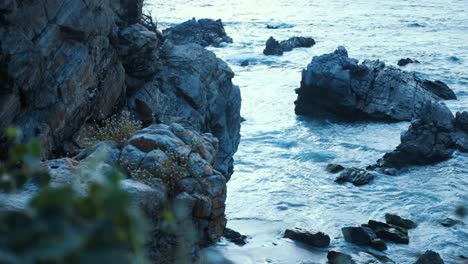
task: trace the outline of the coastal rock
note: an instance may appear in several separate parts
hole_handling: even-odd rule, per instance
[[[391,66],[387,66],[381,61],[365,61],[360,65],[356,59],[349,58],[347,51],[344,47],[338,47],[334,53],[314,57],[312,61],[302,73],[301,87],[296,90],[298,97],[295,103],[295,114],[315,117],[320,116],[329,116],[349,120],[409,121],[420,116],[421,108],[426,101],[433,104],[436,112],[444,112],[448,107],[437,103],[440,99],[437,95],[424,88],[423,81],[411,73],[405,72]]]
[[[228,240],[239,246],[243,246],[243,245],[247,244],[247,236],[243,235],[240,233],[236,231],[226,227],[223,233],[223,237],[224,237]]]
[[[274,55],[281,56],[284,52],[288,52],[293,50],[295,48],[305,47],[306,48],[312,47],[315,43],[314,39],[313,39],[309,37],[295,37],[279,42],[275,39],[271,37],[267,40],[266,45],[266,47],[263,52],[266,55]]]
[[[223,43],[232,43],[233,41],[226,33],[222,22],[220,19],[216,20],[210,19],[199,19],[198,21],[194,18],[174,27],[164,30],[163,34],[166,39],[171,41],[174,45],[181,45],[193,43],[194,44],[198,44],[204,47],[208,46],[212,46],[219,47]]]
[[[325,247],[329,246],[330,242],[330,237],[322,232],[314,233],[304,230],[300,228],[296,228],[294,229],[287,229],[284,234],[283,238],[288,238],[292,240],[300,242],[311,246],[318,247]]]
[[[437,81],[423,80],[422,82],[423,88],[431,92],[442,99],[447,100],[454,100],[458,99],[454,91],[449,88],[448,85],[441,81],[435,80]]]
[[[159,52],[159,62],[156,71],[156,75],[129,97],[129,106],[138,116],[145,115],[165,124],[178,123],[204,133],[210,133],[219,140],[219,150],[216,155],[214,167],[229,179],[233,171],[233,155],[236,151],[240,140],[240,125],[241,121],[240,112],[241,100],[239,87],[233,85],[232,80],[234,74],[225,62],[217,58],[213,52],[207,50],[196,44],[178,45],[173,45],[169,42],[165,42]]]
[[[408,244],[409,242],[408,231],[404,228],[384,223],[372,220],[369,220],[368,224],[364,226],[368,227],[374,231],[377,236],[378,237],[387,241],[396,242],[394,243]]]
[[[444,262],[438,253],[434,252],[435,251],[428,250],[422,255],[421,255],[415,263],[416,264],[444,264]]]
[[[412,58],[402,58],[404,59],[400,59],[397,64],[399,65],[397,66],[405,66],[412,63],[419,63],[419,61],[411,59]]]
[[[344,253],[333,251],[329,251],[327,255],[327,259],[329,264],[356,264],[356,263],[350,255]]]
[[[416,223],[408,219],[405,219],[397,215],[391,214],[386,214],[385,217],[386,223],[392,225],[398,226],[407,229],[411,229],[416,227]]]
[[[329,164],[326,166],[326,170],[331,173],[337,173],[344,170],[345,169],[342,165],[338,164]]]
[[[274,55],[279,56],[283,55],[284,52],[280,45],[280,44],[277,40],[272,37],[271,37],[267,40],[266,45],[266,47],[263,52],[264,55]]]
[[[358,245],[361,245],[366,246],[370,245],[372,240],[377,239],[377,237],[375,233],[374,233],[372,229],[365,227],[345,227],[341,229],[345,240],[348,242]]]
[[[434,164],[449,159],[454,151],[457,150],[464,152],[468,152],[468,133],[462,129],[465,125],[463,118],[467,115],[466,112],[462,113],[457,113],[458,118],[454,118],[453,114],[444,105],[443,112],[440,107],[434,107],[434,104],[428,103],[423,105],[421,112],[420,118],[413,121],[407,131],[402,134],[400,145],[393,151],[384,155],[384,157],[377,162],[377,167],[391,168],[401,168],[409,166]]]
[[[354,168],[346,168],[335,180],[335,182],[340,183],[349,182],[356,186],[360,186],[365,185],[371,182],[375,177],[373,174],[364,169]]]
[[[463,221],[450,218],[445,218],[447,219],[443,220],[440,224],[445,227],[452,227],[456,225],[462,225],[464,224]]]

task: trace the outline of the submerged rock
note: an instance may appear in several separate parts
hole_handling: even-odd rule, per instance
[[[163,33],[164,37],[169,40],[176,45],[181,45],[193,43],[194,44],[198,44],[204,47],[212,45],[212,46],[219,47],[223,43],[232,43],[233,41],[226,33],[222,22],[220,19],[216,20],[208,19],[199,19],[198,21],[194,18],[174,27],[164,30]]]
[[[408,219],[405,219],[397,215],[391,214],[386,214],[385,217],[386,223],[392,225],[398,226],[407,229],[411,229],[416,227],[416,223]]]
[[[301,242],[308,245],[316,247],[325,247],[329,246],[330,242],[330,237],[322,232],[314,233],[298,228],[296,228],[292,230],[291,229],[287,229],[284,234],[284,238],[288,238],[295,241]]]
[[[397,66],[405,66],[412,63],[419,63],[419,61],[411,59],[412,58],[402,58],[404,59],[400,59],[397,64],[399,65]]]
[[[335,180],[335,182],[340,183],[349,182],[356,186],[360,186],[365,185],[369,183],[374,180],[375,176],[371,173],[364,169],[354,168],[348,168],[343,171]]]
[[[275,39],[271,37],[267,40],[266,45],[266,47],[263,52],[266,55],[274,55],[281,56],[284,52],[288,52],[293,50],[295,48],[305,47],[306,48],[312,47],[315,43],[314,39],[307,37],[295,37],[279,42]]]
[[[240,233],[229,228],[225,228],[224,232],[223,233],[223,237],[224,237],[228,240],[239,246],[243,246],[243,245],[247,244],[247,236],[240,234]]]
[[[329,164],[326,166],[326,170],[331,173],[337,173],[344,170],[345,169],[342,165],[338,164]]]
[[[391,66],[387,66],[381,61],[365,61],[360,65],[356,59],[349,58],[347,51],[344,47],[338,47],[336,52],[314,57],[312,61],[302,73],[301,87],[296,90],[298,97],[295,103],[295,111],[297,115],[318,116],[330,116],[342,119],[351,120],[409,121],[419,116],[424,102],[429,102],[433,104],[436,111],[443,112],[447,107],[437,103],[441,98],[424,88],[423,81],[411,73],[405,72]]]
[[[444,262],[438,253],[434,252],[435,251],[428,250],[422,255],[421,255],[415,263],[416,264],[444,264]]]
[[[447,219],[443,220],[440,224],[445,227],[452,227],[456,225],[462,225],[464,224],[463,221],[450,218],[445,218]]]
[[[344,253],[333,251],[329,251],[327,255],[328,263],[331,264],[356,264],[356,263],[350,255]]]

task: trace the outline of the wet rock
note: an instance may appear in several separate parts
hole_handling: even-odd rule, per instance
[[[419,61],[408,58],[402,58],[404,59],[400,59],[398,62],[398,66],[405,66],[412,63],[419,63]]]
[[[336,178],[335,182],[340,183],[349,182],[356,186],[360,186],[365,185],[371,182],[375,177],[374,175],[366,170],[357,168],[349,168],[345,170]]]
[[[275,39],[271,37],[267,40],[266,45],[266,47],[263,52],[266,55],[274,55],[281,56],[284,52],[288,52],[293,50],[295,48],[305,47],[306,48],[312,47],[315,43],[314,39],[307,37],[295,37],[279,42]]]
[[[233,41],[226,33],[222,22],[220,19],[216,20],[208,19],[199,19],[198,21],[194,18],[174,27],[164,30],[163,34],[166,39],[171,41],[173,44],[178,45],[190,44],[191,43],[200,45],[204,47],[209,46],[213,46],[217,47],[221,46],[221,43],[232,43]]]
[[[329,251],[327,255],[328,263],[331,264],[356,264],[356,263],[352,258],[350,255],[344,253],[333,251]]]
[[[416,223],[408,219],[405,219],[397,215],[391,214],[386,214],[385,217],[386,223],[392,225],[398,226],[407,229],[411,229],[416,227]]]
[[[445,227],[452,227],[456,225],[462,225],[464,224],[463,221],[450,218],[445,218],[447,219],[443,220],[440,224]]]
[[[378,237],[387,241],[404,244],[409,244],[409,239],[407,230],[398,226],[388,224],[372,220],[369,220],[368,225],[365,226],[367,226],[374,231],[377,236]]]
[[[326,170],[331,173],[337,173],[344,170],[345,169],[342,165],[338,164],[329,164],[326,166]]]
[[[372,256],[378,260],[380,261],[378,262],[389,263],[396,263],[393,260],[388,257],[384,255],[369,251],[364,251],[364,253],[365,253]]]
[[[298,228],[292,229],[294,230],[288,229],[286,230],[283,237],[286,238],[316,247],[325,247],[329,246],[330,242],[330,237],[322,232],[314,233]]]
[[[241,66],[244,67],[249,66],[250,65],[250,61],[249,60],[245,60],[241,62]]]
[[[384,251],[387,250],[387,246],[385,242],[381,239],[373,239],[371,242],[370,246],[380,251]]]
[[[431,92],[436,95],[442,99],[447,100],[455,100],[458,98],[457,97],[454,91],[449,88],[444,82],[436,80],[436,81],[423,80],[422,85],[423,83],[423,88]]]
[[[344,227],[343,229],[342,227],[342,232],[346,241],[357,245],[367,246],[371,245],[371,241],[375,239],[377,239],[377,237],[373,230],[369,228],[365,227]]]
[[[442,112],[448,107],[437,103],[440,99],[437,95],[423,88],[423,81],[411,73],[405,72],[391,66],[387,66],[379,61],[365,61],[359,65],[358,60],[348,57],[347,50],[343,47],[339,47],[335,52],[314,57],[312,61],[302,73],[301,87],[296,90],[298,97],[295,103],[295,114],[315,117],[328,116],[346,120],[409,121],[416,117],[420,117],[421,109],[425,101],[434,104],[435,111]]]
[[[285,52],[291,51],[295,48],[309,48],[315,45],[315,42],[313,38],[307,37],[294,37],[287,40],[281,41],[280,44],[281,49]]]
[[[265,56],[266,55],[272,55],[281,56],[283,53],[284,52],[280,45],[280,44],[277,40],[272,37],[271,37],[267,40],[266,45],[266,47],[263,52]]]
[[[224,232],[223,233],[223,237],[224,237],[228,240],[239,246],[243,246],[243,245],[247,244],[247,236],[243,235],[238,232],[228,228],[225,228]]]
[[[421,255],[415,263],[416,264],[444,264],[444,262],[438,253],[434,252],[435,251],[428,250],[422,255]]]
[[[269,24],[265,27],[268,29],[278,29],[293,28],[294,26],[290,24],[284,23],[279,23],[277,24]]]

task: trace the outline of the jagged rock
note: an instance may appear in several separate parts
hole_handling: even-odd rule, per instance
[[[285,52],[291,51],[295,48],[305,47],[306,48],[312,47],[315,43],[314,39],[306,37],[295,37],[279,42],[275,39],[271,37],[267,40],[266,45],[266,47],[263,52],[266,55],[275,55],[280,56]]]
[[[408,219],[405,219],[397,215],[391,214],[386,214],[385,217],[386,223],[392,225],[398,226],[407,229],[411,229],[416,227],[416,223]]]
[[[405,66],[411,63],[419,63],[419,61],[411,59],[412,58],[402,58],[404,59],[400,59],[397,64],[399,65],[397,66]]]
[[[422,84],[424,89],[425,89],[431,92],[442,99],[447,100],[453,100],[457,99],[457,97],[454,91],[449,88],[447,84],[446,84],[441,81],[435,80],[437,81],[423,80]]]
[[[280,44],[277,40],[272,37],[271,37],[267,40],[266,45],[266,47],[263,52],[265,56],[266,55],[272,55],[281,56],[283,53],[284,52],[280,45]]]
[[[169,40],[176,45],[181,45],[193,43],[194,44],[198,44],[204,47],[212,45],[212,46],[219,47],[223,43],[232,43],[233,41],[226,33],[222,22],[220,19],[216,20],[208,19],[199,19],[198,21],[194,18],[174,27],[164,30],[163,33],[164,37]]]
[[[349,182],[356,186],[360,186],[365,185],[371,182],[375,177],[373,174],[364,169],[354,168],[346,168],[335,180],[335,182],[340,183]]]
[[[344,253],[333,251],[329,251],[327,255],[328,263],[331,264],[356,264],[356,263],[352,258],[350,255]]]
[[[325,247],[329,246],[330,242],[330,237],[322,232],[314,233],[304,230],[300,228],[297,228],[293,229],[287,229],[285,232],[283,237],[286,238],[316,247]]]
[[[441,98],[424,88],[423,81],[411,73],[405,72],[391,66],[387,66],[379,61],[365,61],[360,65],[356,59],[349,58],[346,49],[339,46],[334,53],[314,57],[312,61],[302,73],[301,87],[296,90],[298,97],[295,103],[295,111],[297,115],[320,116],[327,115],[332,117],[350,120],[364,119],[369,120],[394,121],[409,121],[419,116],[424,102],[430,102],[434,105],[435,111],[444,112],[448,107],[435,103]]]
[[[342,165],[338,164],[329,164],[326,166],[326,170],[331,173],[337,173],[344,170],[345,169]]]
[[[215,168],[229,178],[233,171],[233,155],[237,149],[240,138],[240,109],[241,101],[239,87],[233,85],[232,80],[234,74],[225,62],[217,58],[213,52],[207,50],[196,44],[180,45],[173,45],[169,42],[165,42],[161,48],[157,72],[153,79],[148,81],[129,98],[129,107],[138,114],[143,109],[158,122],[167,123],[179,123],[205,133],[212,133],[219,141],[219,150],[216,156]]]
[[[428,250],[422,255],[421,255],[415,263],[416,264],[444,264],[444,262],[438,253],[434,252],[435,251]]]
[[[377,167],[390,168],[400,168],[408,166],[434,164],[449,159],[454,151],[457,150],[464,152],[468,152],[468,133],[459,127],[465,126],[462,124],[461,118],[467,114],[457,113],[458,119],[454,118],[452,113],[445,107],[442,112],[440,107],[434,107],[434,104],[426,103],[423,107],[420,118],[413,121],[407,131],[401,135],[401,144],[393,151],[384,155],[384,157],[377,162]]]
[[[368,227],[374,231],[377,236],[378,237],[387,241],[396,242],[394,243],[408,244],[409,242],[408,231],[405,229],[401,227],[384,223],[372,220],[369,220],[368,224],[364,226]]]
[[[247,244],[247,236],[243,235],[236,231],[228,228],[225,228],[224,232],[223,233],[223,237],[224,237],[228,240],[239,246],[243,246],[243,245]]]
[[[443,220],[440,224],[445,227],[452,227],[456,225],[462,225],[464,224],[463,221],[450,218],[445,218],[447,219]]]

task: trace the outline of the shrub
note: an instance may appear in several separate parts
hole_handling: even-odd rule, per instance
[[[90,128],[85,131],[83,142],[87,148],[101,141],[114,141],[120,146],[136,132],[141,129],[142,125],[141,121],[134,119],[130,112],[126,111],[123,111],[119,114],[114,115],[107,119],[103,121],[101,125],[96,124]]]

